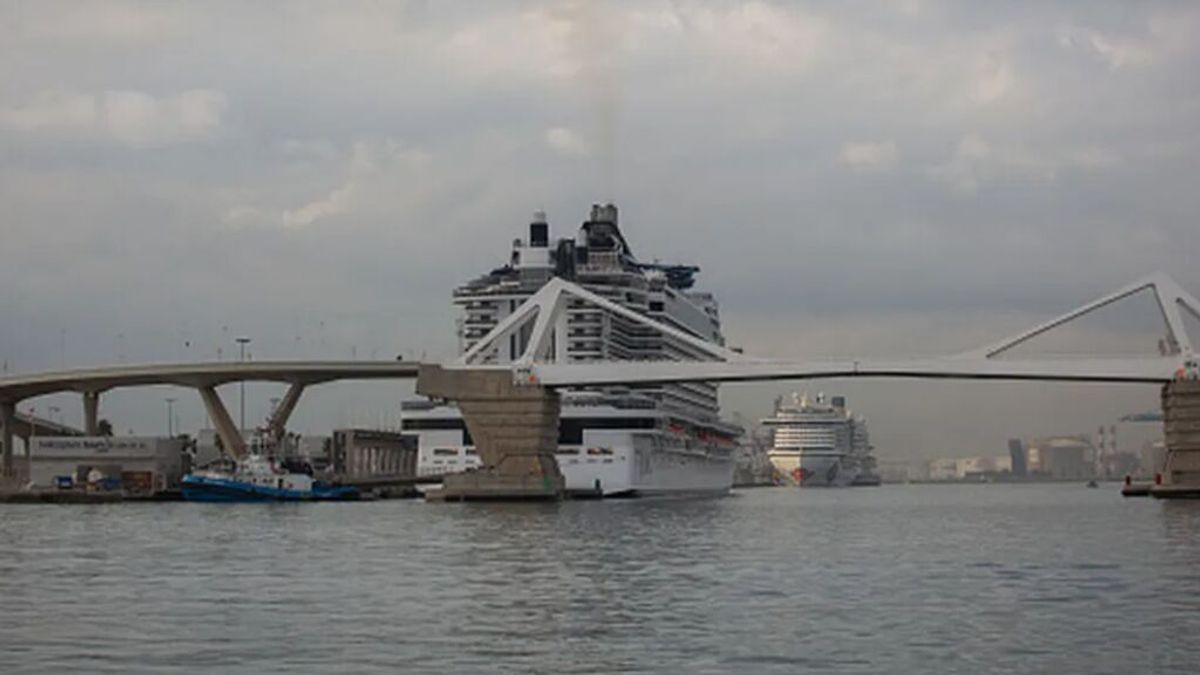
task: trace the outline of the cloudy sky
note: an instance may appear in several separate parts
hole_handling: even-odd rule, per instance
[[[556,234],[571,235],[594,201],[613,199],[639,255],[699,263],[704,287],[718,293],[729,340],[752,353],[775,356],[924,355],[962,350],[1023,328],[1154,270],[1166,271],[1195,293],[1200,290],[1197,166],[1200,140],[1200,10],[1186,2],[851,3],[613,2],[482,3],[376,2],[10,2],[0,5],[0,353],[7,373],[120,362],[230,358],[235,335],[250,335],[253,358],[449,357],[454,351],[451,286],[502,262],[534,209],[546,209]],[[1002,450],[1007,435],[1089,431],[1127,411],[1155,407],[1153,387],[857,382],[808,385],[846,393],[871,420],[881,458]],[[389,420],[408,385],[335,385],[304,400],[297,421],[302,429]],[[110,393],[102,405],[120,430],[161,431],[169,390]],[[728,410],[761,417],[785,385],[742,385],[724,390]],[[203,421],[195,395],[176,391],[185,429]],[[250,386],[249,417],[264,415],[272,387]],[[74,399],[47,398],[26,405],[61,407],[68,422],[81,414]]]

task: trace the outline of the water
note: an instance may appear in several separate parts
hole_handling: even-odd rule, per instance
[[[1080,485],[901,486],[839,491],[761,489],[713,500],[477,505],[380,502],[358,504],[10,506],[0,508],[0,667],[3,673],[116,672],[739,672],[943,673],[1032,672],[1089,673],[1200,672],[1200,504],[1121,499],[1112,485],[1091,491]]]

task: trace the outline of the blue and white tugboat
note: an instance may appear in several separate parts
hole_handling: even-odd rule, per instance
[[[310,472],[297,471],[293,466],[281,465],[269,458],[261,455],[251,455],[227,468],[211,468],[191,473],[182,478],[181,486],[184,499],[190,501],[213,502],[325,501],[350,500],[359,498],[359,491],[353,487],[331,485],[314,479]]]

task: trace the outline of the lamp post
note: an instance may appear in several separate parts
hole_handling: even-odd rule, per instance
[[[240,391],[240,421],[239,432],[244,440],[245,436],[245,379],[239,381]],[[251,338],[243,336],[235,339],[239,346],[239,361],[245,362],[245,353],[246,345],[251,342]]]
[[[169,397],[164,398],[167,405],[167,438],[173,438],[174,434],[173,421],[173,405],[177,398]]]

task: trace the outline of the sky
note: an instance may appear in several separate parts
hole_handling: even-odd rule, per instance
[[[0,353],[5,373],[135,362],[234,358],[236,336],[251,336],[251,358],[449,358],[456,350],[450,288],[503,262],[535,209],[548,211],[553,235],[571,236],[595,201],[617,202],[625,231],[640,257],[698,263],[702,288],[717,293],[728,340],[751,354],[780,357],[933,355],[961,351],[1021,330],[1153,271],[1167,272],[1194,294],[1200,292],[1197,162],[1200,137],[1200,8],[1189,2],[1054,2],[971,3],[910,0],[877,3],[725,2],[95,2],[10,2],[0,5]],[[846,394],[869,420],[881,460],[1005,452],[1006,437],[1091,432],[1125,413],[1156,408],[1157,390],[1142,386],[858,381],[726,386],[725,411],[762,418],[776,395],[796,388]],[[336,424],[394,424],[411,384],[343,383],[306,394],[295,419],[300,431],[321,432]],[[108,393],[101,406],[120,431],[164,432],[168,395],[185,431],[204,422],[197,395],[167,388]],[[73,421],[82,417],[76,398],[57,395],[25,403]],[[248,385],[247,419],[261,419],[279,388]],[[1131,444],[1155,431],[1121,427]],[[236,387],[222,392],[236,410]]]

